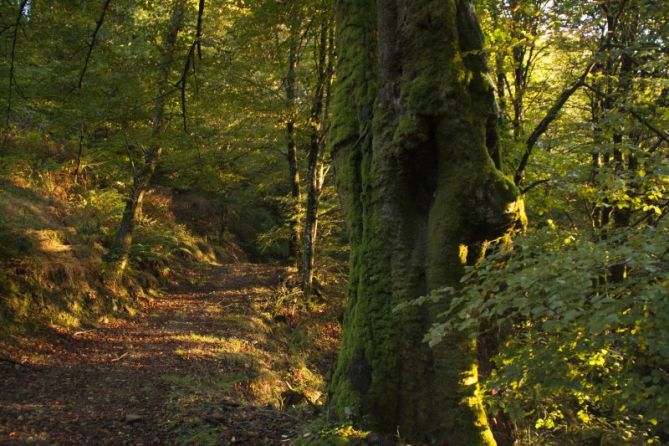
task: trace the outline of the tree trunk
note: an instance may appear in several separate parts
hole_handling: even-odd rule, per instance
[[[117,275],[122,275],[127,265],[136,220],[141,211],[143,197],[151,181],[161,155],[162,149],[158,140],[163,129],[166,95],[169,88],[169,79],[174,58],[178,34],[183,22],[183,17],[185,10],[185,0],[174,0],[172,13],[165,37],[165,44],[160,65],[161,75],[158,87],[157,96],[154,102],[154,116],[152,125],[151,146],[145,154],[143,165],[133,174],[133,184],[130,194],[127,199],[121,222],[114,243],[110,252],[111,258],[116,264],[115,270]]]
[[[285,91],[288,108],[289,117],[286,123],[286,153],[289,170],[289,179],[291,191],[291,202],[289,208],[290,212],[289,219],[290,228],[289,241],[289,260],[293,265],[297,265],[299,260],[300,216],[300,203],[301,199],[300,186],[299,169],[297,157],[297,147],[294,128],[295,124],[296,74],[299,31],[299,27],[295,22],[291,27],[289,47],[289,52]]]
[[[318,230],[318,215],[322,190],[326,172],[324,160],[326,144],[324,124],[328,118],[328,106],[330,94],[330,85],[333,73],[334,56],[333,51],[334,43],[332,33],[332,26],[325,21],[321,27],[319,47],[318,74],[310,116],[311,137],[307,157],[307,194],[303,238],[303,262],[302,275],[303,295],[305,300],[309,299],[313,289],[314,276]]]
[[[81,172],[81,165],[86,135],[86,125],[82,122],[80,125],[79,139],[78,144],[78,150],[76,159],[75,163],[75,167],[72,174],[73,174],[74,183],[79,185],[79,181]]]
[[[141,211],[144,195],[149,185],[156,168],[162,150],[160,146],[155,146],[147,154],[145,158],[144,164],[140,170],[134,174],[132,188],[129,196],[126,200],[125,206],[120,225],[111,251],[112,259],[115,263],[115,273],[120,276],[124,271],[127,266],[129,259],[129,255],[133,237],[135,223]]]
[[[482,50],[482,35],[470,0],[340,0],[337,4],[338,36],[337,85],[333,102],[332,144],[338,188],[343,200],[352,247],[349,299],[344,325],[343,343],[330,390],[332,412],[340,418],[352,418],[372,429],[399,436],[410,441],[463,446],[495,445],[478,393],[476,344],[463,333],[447,333],[442,343],[431,349],[422,341],[426,331],[448,305],[447,300],[393,313],[395,306],[445,286],[457,286],[467,261],[477,257],[476,246],[503,233],[522,218],[522,203],[512,182],[498,171],[487,147],[492,136],[489,126],[498,113]]]

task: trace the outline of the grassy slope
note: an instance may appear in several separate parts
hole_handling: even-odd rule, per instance
[[[192,263],[216,263],[216,253],[203,239],[192,235],[183,225],[178,224],[170,211],[170,194],[154,192],[147,197],[144,214],[137,230],[131,268],[121,282],[107,280],[106,249],[118,223],[123,202],[120,193],[109,189],[85,189],[67,181],[64,171],[51,171],[49,177],[43,172],[38,181],[14,175],[0,176],[0,297],[0,324],[6,332],[9,327],[32,323],[71,326],[112,313],[132,313],[135,302],[163,285],[167,280],[179,277],[178,270]]]

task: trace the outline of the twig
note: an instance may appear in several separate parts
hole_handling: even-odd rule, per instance
[[[632,109],[629,109],[625,107],[621,107],[621,110],[626,111],[629,113],[641,123],[654,133],[661,139],[665,142],[669,144],[669,136],[664,132],[653,125],[643,117],[636,112]]]
[[[116,358],[111,360],[110,362],[115,362],[119,361],[129,355],[129,352],[126,352]]]
[[[238,302],[233,302],[225,305],[219,306],[218,309],[223,310],[234,306],[238,304]],[[226,299],[221,299],[215,303],[218,305],[219,305],[223,303]]]
[[[631,227],[635,227],[653,218],[654,217],[658,217],[657,221],[658,221],[663,218],[666,214],[666,212],[663,212],[659,215],[648,212],[647,212],[644,216],[640,218],[635,222],[630,225]],[[661,210],[666,210],[669,206],[669,200],[663,204],[659,206]]]
[[[72,337],[73,336],[76,336],[92,332],[96,330],[97,329],[91,329],[89,330],[80,331],[73,333]]]
[[[544,179],[542,180],[536,181],[532,183],[526,187],[521,190],[521,194],[525,194],[533,189],[538,186],[544,184],[548,183],[552,180],[548,179]]]

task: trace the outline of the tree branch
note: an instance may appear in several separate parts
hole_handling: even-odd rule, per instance
[[[195,40],[197,47],[198,57],[201,61],[202,57],[202,49],[201,45],[202,35],[202,26],[205,3],[205,0],[199,0],[198,15]]]
[[[514,181],[516,185],[520,185],[523,179],[523,175],[533,150],[540,137],[547,131],[550,125],[558,116],[560,111],[573,94],[581,87],[585,84],[585,80],[590,73],[595,64],[591,62],[582,74],[571,86],[564,90],[544,117],[529,136],[525,143],[526,149],[517,169],[514,176]]]
[[[197,39],[195,39],[189,48],[185,61],[184,69],[180,78],[175,85],[176,87],[180,89],[181,95],[181,104],[184,132],[189,133],[187,127],[187,115],[186,92],[187,80],[188,74],[192,66],[194,69],[195,59],[195,50],[197,46]]]
[[[97,39],[97,35],[100,29],[103,24],[106,13],[111,0],[105,0],[102,6],[102,10],[99,18],[96,23],[96,27],[91,37],[91,40],[89,44],[87,53],[83,67],[79,77],[78,84],[78,88],[81,89],[82,88],[83,80],[87,70],[91,55]]]
[[[535,188],[543,184],[549,183],[552,180],[548,179],[544,179],[542,180],[536,181],[532,183],[526,187],[521,190],[521,194],[525,194]]]
[[[23,16],[28,0],[22,0],[16,19],[13,26],[14,29],[10,54],[9,84],[6,117],[6,126],[9,127],[10,115],[11,115],[12,95],[14,87],[15,56],[19,29],[21,19]]]
[[[198,15],[196,30],[196,35],[188,51],[182,73],[180,78],[175,85],[181,92],[181,104],[183,124],[183,129],[185,133],[189,133],[187,125],[187,108],[186,97],[187,79],[189,72],[191,69],[195,70],[195,52],[197,49],[197,55],[198,59],[202,60],[202,50],[201,46],[202,34],[202,26],[205,3],[205,0],[199,0]]]

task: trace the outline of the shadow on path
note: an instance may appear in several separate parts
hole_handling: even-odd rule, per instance
[[[220,382],[221,401],[218,407],[196,407],[202,419],[190,421],[219,425],[220,444],[279,444],[294,432],[299,420],[270,406],[250,405],[248,380],[274,365],[278,352],[285,348],[279,336],[274,336],[270,320],[259,315],[252,305],[255,300],[265,298],[278,283],[284,269],[274,266],[247,264],[236,264],[213,268],[202,273],[201,285],[171,290],[147,304],[142,315],[130,320],[113,321],[93,329],[50,329],[20,340],[20,348],[0,344],[18,364],[0,361],[0,444],[97,445],[155,445],[176,443],[180,421],[174,420],[175,404],[183,404],[174,397],[174,386],[180,386],[181,396],[188,396],[190,384],[205,377],[228,377]]]

